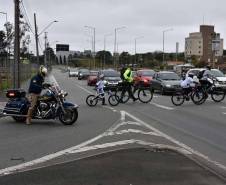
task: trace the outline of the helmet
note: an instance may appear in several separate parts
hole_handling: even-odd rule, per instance
[[[195,76],[194,73],[190,73],[192,72],[188,73],[188,77],[194,78],[193,77]]]
[[[39,74],[44,77],[46,76],[48,71],[46,67],[42,65],[41,65],[39,69]]]
[[[104,77],[104,74],[102,74],[98,77],[101,79],[105,78]]]
[[[211,70],[211,66],[209,65],[207,65],[206,68],[207,70]]]

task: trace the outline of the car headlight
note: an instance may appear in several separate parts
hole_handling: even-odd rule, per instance
[[[166,84],[166,88],[167,86],[168,88],[172,86],[170,84]]]

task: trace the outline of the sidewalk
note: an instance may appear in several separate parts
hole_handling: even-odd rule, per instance
[[[38,185],[95,185],[199,185],[221,185],[226,184],[225,182],[212,173],[196,164],[195,162],[176,152],[168,150],[160,150],[141,148],[135,149],[126,149],[108,153],[62,164],[55,165],[12,175],[0,177],[0,184],[5,185],[10,185],[14,184],[21,185],[27,184]]]

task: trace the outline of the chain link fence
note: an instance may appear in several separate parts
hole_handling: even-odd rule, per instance
[[[11,58],[11,60],[4,58],[0,58],[0,95],[7,89],[13,88],[14,82],[13,84],[14,68],[14,62]],[[35,74],[37,71],[38,66],[35,64],[30,63],[28,60],[21,60],[20,67],[20,83],[22,84],[32,77],[31,76]]]

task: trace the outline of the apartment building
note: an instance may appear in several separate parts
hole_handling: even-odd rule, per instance
[[[214,30],[214,26],[210,25],[200,25],[200,32],[191,33],[190,32],[189,37],[185,38],[185,57],[188,59],[195,55],[199,61],[203,61],[206,63],[211,63],[215,62],[220,59],[223,55],[223,39],[220,38],[220,33],[216,33]]]

